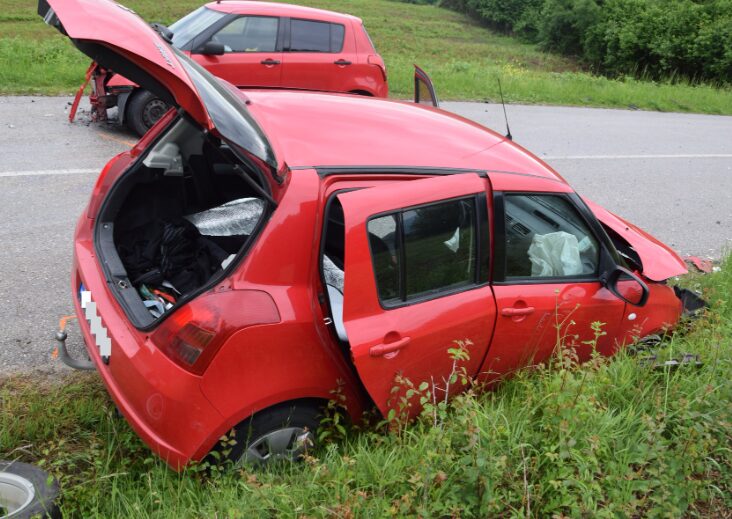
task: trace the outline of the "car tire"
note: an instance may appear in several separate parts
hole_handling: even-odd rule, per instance
[[[229,461],[236,466],[264,466],[276,460],[293,462],[301,460],[304,454],[315,446],[321,411],[321,406],[314,401],[302,400],[277,405],[257,413],[234,428],[233,433],[219,443],[216,450],[219,454],[209,458],[214,464]]]
[[[56,519],[61,517],[60,511],[55,502],[59,493],[59,486],[57,481],[46,472],[35,466],[25,463],[6,461],[0,461],[0,517],[11,519],[26,519],[38,517]]]
[[[167,112],[170,106],[162,100],[150,92],[145,90],[140,89],[133,94],[127,105],[126,112],[126,123],[129,128],[140,136],[144,135],[152,126],[156,122]]]

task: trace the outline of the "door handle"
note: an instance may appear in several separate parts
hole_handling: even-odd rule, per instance
[[[525,307],[523,308],[505,308],[501,310],[501,315],[506,317],[523,316],[531,314],[535,311],[535,307]]]
[[[373,346],[369,349],[369,354],[373,357],[382,356],[386,354],[395,352],[407,346],[411,339],[410,337],[404,337],[401,339],[391,343],[381,344]]]
[[[281,63],[280,60],[277,60],[269,58],[268,59],[262,60],[260,63],[267,66],[279,65]]]
[[[336,61],[333,63],[339,66],[347,66],[352,64],[352,62],[344,59],[340,59]]]

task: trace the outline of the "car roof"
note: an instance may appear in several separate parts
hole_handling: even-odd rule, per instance
[[[241,93],[247,103],[247,107],[268,136],[280,163],[285,162],[291,169],[355,167],[399,167],[465,169],[519,173],[566,183],[563,178],[537,157],[499,134],[472,121],[448,112],[407,102],[353,95],[289,90],[247,90]]]
[[[206,7],[223,12],[237,14],[249,14],[279,16],[286,16],[298,18],[315,19],[323,21],[335,22],[339,22],[343,23],[347,20],[354,20],[360,22],[361,20],[354,16],[337,12],[291,4],[255,1],[233,0],[224,0],[217,2],[209,2]]]

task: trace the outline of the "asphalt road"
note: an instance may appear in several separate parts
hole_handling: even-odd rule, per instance
[[[724,247],[732,243],[732,117],[656,113],[632,111],[510,105],[508,113],[514,140],[544,159],[562,174],[578,191],[637,224],[683,253],[719,258]],[[111,156],[128,148],[136,139],[129,133],[110,125],[89,125],[83,113],[80,121],[70,125],[67,120],[70,97],[0,97],[0,308],[0,375],[21,371],[61,372],[68,369],[51,359],[52,339],[59,317],[71,313],[69,274],[72,235],[75,222],[88,198],[99,170]],[[443,107],[501,131],[504,127],[502,107],[477,103],[444,103]],[[75,340],[74,350],[82,346]]]

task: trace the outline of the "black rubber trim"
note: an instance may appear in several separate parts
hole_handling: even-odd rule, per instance
[[[320,177],[326,177],[336,175],[363,174],[402,174],[425,175],[448,175],[466,173],[476,173],[482,178],[490,178],[491,173],[502,174],[533,178],[554,182],[567,185],[566,181],[559,179],[536,174],[515,172],[510,171],[473,168],[434,167],[416,166],[390,166],[386,165],[366,166],[358,166],[320,165],[318,166],[289,166],[290,171],[305,170],[315,169]]]
[[[477,243],[477,252],[478,264],[476,270],[476,283],[479,284],[490,282],[490,222],[488,214],[487,197],[486,193],[482,192],[477,195],[476,199],[477,225],[476,229]]]
[[[493,191],[493,218],[494,242],[493,257],[491,279],[494,284],[499,284],[505,280],[506,260],[506,247],[505,210],[503,193],[499,191]]]
[[[487,177],[487,171],[474,168],[454,168],[432,167],[408,166],[296,166],[289,169],[296,170],[315,169],[320,177],[324,178],[329,176],[347,174],[369,174],[374,173],[397,174],[432,175],[448,175],[464,173],[475,173],[482,177]]]

